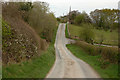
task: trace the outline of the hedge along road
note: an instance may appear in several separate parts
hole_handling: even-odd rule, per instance
[[[64,23],[60,23],[58,29],[56,37],[56,41],[54,47],[55,45],[56,55],[56,59],[55,63],[53,67],[50,71],[46,77],[47,78],[100,78],[100,77],[96,71],[95,73],[95,70],[89,65],[85,62],[77,58],[73,55],[72,54],[66,47],[66,44],[70,43],[70,40],[65,37],[65,25]]]

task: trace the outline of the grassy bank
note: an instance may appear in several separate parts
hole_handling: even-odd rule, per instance
[[[2,60],[3,70],[2,75],[3,73],[3,78],[44,78],[52,66],[54,62],[55,58],[54,44],[55,36],[54,32],[56,33],[57,28],[55,31],[56,25],[56,19],[53,13],[49,12],[49,8],[47,3],[43,4],[41,3],[43,2],[37,2],[33,3],[29,2],[23,3],[25,2],[20,3],[16,3],[12,2],[10,4],[9,2],[7,6],[6,3],[3,3],[2,6],[2,20],[5,20],[3,21],[2,22],[2,32],[3,30],[2,37]],[[45,8],[43,10],[43,7],[47,7]],[[45,37],[44,38],[44,39],[41,38]],[[54,35],[54,39],[53,37]]]
[[[51,68],[54,63],[55,59],[55,54],[54,45],[55,39],[57,28],[57,26],[54,32],[54,37],[47,50],[41,53],[41,55],[37,57],[35,57],[28,61],[22,62],[18,64],[13,64],[4,66],[3,69],[3,73],[2,71],[3,77],[4,78],[45,78],[45,77]]]
[[[80,49],[82,48],[74,44],[70,44],[66,46],[68,47],[67,48],[77,57],[81,59],[89,64],[99,73],[102,78],[118,78],[118,65],[117,64],[107,63],[110,65],[105,65],[108,67],[104,68],[103,67],[104,65],[103,64],[100,60],[101,56],[99,55],[94,56],[90,55],[82,49]]]
[[[101,30],[95,29],[94,28],[92,29],[95,35],[94,41],[97,43],[100,43],[101,35],[103,35],[102,39],[103,38],[104,39],[103,44],[116,45],[118,45],[118,32],[117,31],[113,31],[113,32]],[[74,38],[76,36],[80,37],[78,36],[80,36],[80,32],[82,32],[83,28],[83,26],[70,25],[69,23],[69,31],[72,38]]]
[[[44,78],[49,71],[53,64],[55,60],[55,56],[53,44],[50,44],[49,49],[48,47],[47,51],[43,52],[41,56],[39,57],[35,57],[37,58],[32,59],[29,61],[23,62],[19,64],[15,64],[9,65],[5,67],[3,67],[3,78]]]

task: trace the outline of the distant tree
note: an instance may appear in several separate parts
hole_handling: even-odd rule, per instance
[[[76,16],[80,14],[80,11],[79,13],[76,9],[76,12],[75,10],[73,11],[72,11],[67,15],[71,24],[72,24],[76,23],[74,22],[76,17]]]
[[[91,23],[91,19],[88,14],[84,11],[81,13],[83,14],[85,18],[84,22],[87,23]]]
[[[75,21],[76,24],[87,23],[91,23],[91,20],[87,13],[85,11],[80,14],[76,16]]]
[[[57,18],[57,21],[62,23],[66,23],[68,20],[67,15],[63,15],[65,16],[61,16]]]
[[[60,18],[57,18],[57,21],[60,22]]]
[[[80,24],[84,22],[85,22],[85,16],[83,14],[79,14],[81,15],[76,16],[75,21],[75,23],[79,25]]]
[[[117,22],[118,24],[118,11],[120,10],[116,9],[104,9],[100,10],[96,9],[96,10],[91,12],[90,15],[91,16],[93,21],[96,25],[96,27],[97,25],[99,29],[100,28],[101,30],[101,28],[105,30],[110,30],[111,32],[114,28],[114,23],[116,23]]]

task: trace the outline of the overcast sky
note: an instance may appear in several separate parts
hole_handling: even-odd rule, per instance
[[[56,17],[61,16],[64,14],[64,15],[68,13],[69,12],[69,8],[71,5],[71,10],[79,10],[80,12],[85,11],[89,14],[90,12],[95,10],[96,9],[100,9],[107,8],[114,9],[112,8],[117,9],[118,7],[118,3],[120,0],[31,0],[34,1],[43,1],[49,3],[50,7],[49,5],[51,11],[54,12]]]
[[[35,1],[41,1],[48,2],[50,6],[49,6],[51,11],[53,11],[57,17],[63,15],[64,13],[64,15],[68,13],[69,12],[69,8],[71,5],[71,10],[79,10],[80,12],[85,11],[89,14],[90,12],[95,10],[96,9],[100,9],[107,8],[114,9],[112,8],[117,9],[118,7],[118,3],[120,0],[32,0]]]

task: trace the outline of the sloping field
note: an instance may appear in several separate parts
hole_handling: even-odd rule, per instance
[[[96,29],[92,29],[95,35],[95,39],[93,40],[97,43],[100,43],[101,35],[103,35],[103,40],[104,38],[103,44],[116,45],[118,45],[118,32],[116,31],[111,32],[109,31],[100,30]],[[75,36],[80,37],[80,33],[83,29],[83,26],[69,25],[69,30],[71,37],[75,38]]]

